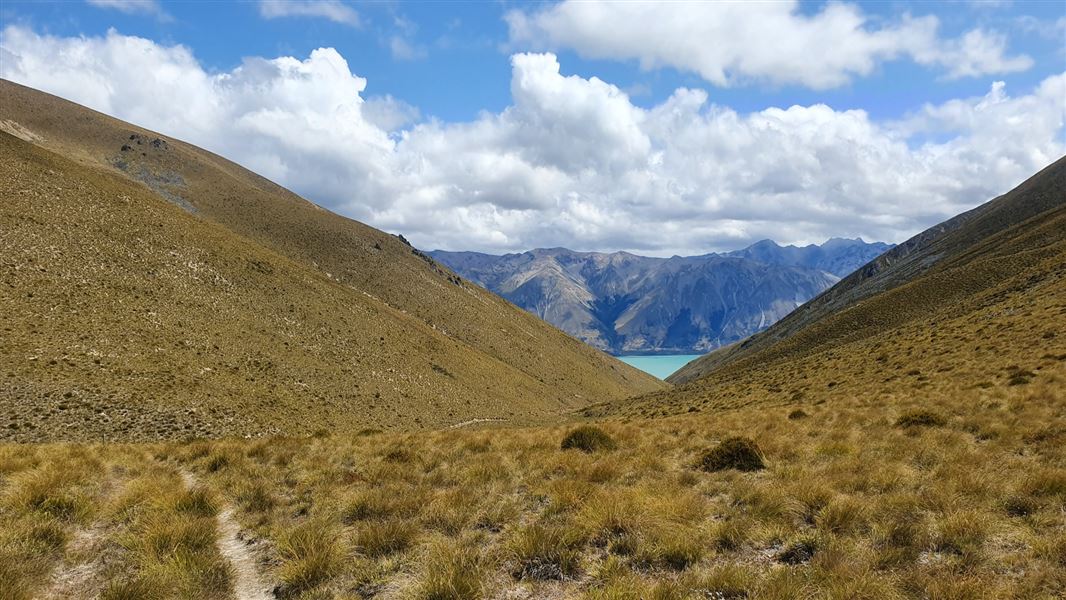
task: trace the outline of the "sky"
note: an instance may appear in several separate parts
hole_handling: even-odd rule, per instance
[[[792,244],[819,243],[830,237],[852,237],[896,243],[1012,188],[1066,152],[1066,2],[645,2],[364,2],[328,1],[168,2],[154,0],[6,1],[0,6],[0,75],[221,154],[340,214],[404,236],[421,248],[503,253],[552,246],[670,257],[736,249],[765,238]]]

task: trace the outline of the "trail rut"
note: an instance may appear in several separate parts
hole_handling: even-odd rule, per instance
[[[234,599],[239,600],[270,600],[274,598],[272,588],[260,575],[255,558],[242,535],[240,526],[235,519],[232,507],[226,506],[216,515],[218,535],[216,542],[219,552],[231,565],[233,576]],[[181,475],[187,487],[194,487],[198,482],[196,477],[187,471],[182,470]]]

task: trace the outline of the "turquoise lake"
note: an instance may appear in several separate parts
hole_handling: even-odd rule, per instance
[[[689,362],[701,356],[702,355],[659,355],[657,356],[618,356],[617,358],[626,363],[650,374],[660,379],[664,379],[678,370]]]

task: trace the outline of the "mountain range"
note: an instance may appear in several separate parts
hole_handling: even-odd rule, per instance
[[[433,251],[428,254],[462,276],[495,293],[595,347],[614,354],[700,354],[734,342],[762,330],[892,246],[884,243],[868,243],[862,240],[833,238],[821,245],[781,246],[768,239],[734,252],[685,257],[655,258],[626,253],[575,252],[564,248],[541,249],[501,256],[472,252]]]
[[[1061,375],[1066,359],[1063,332],[1066,316],[1066,159],[1062,157],[1009,192],[916,235],[876,258],[764,331],[693,361],[668,378],[675,388],[590,409],[585,415],[653,416],[761,405],[861,402],[883,407],[916,402],[929,406],[963,397],[996,399],[1020,387],[1040,403],[1062,395]]]

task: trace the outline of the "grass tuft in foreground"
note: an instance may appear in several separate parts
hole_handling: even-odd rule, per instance
[[[561,449],[576,449],[588,453],[607,450],[607,451],[616,449],[617,444],[611,436],[598,427],[588,425],[584,425],[576,428],[568,433],[564,438],[561,444]]]
[[[700,466],[703,471],[713,472],[731,469],[747,472],[762,470],[765,466],[762,453],[756,443],[749,438],[739,437],[731,437],[722,441],[715,447],[703,454],[700,460]]]

